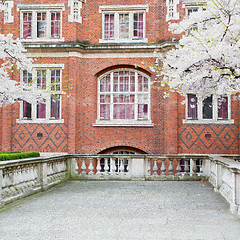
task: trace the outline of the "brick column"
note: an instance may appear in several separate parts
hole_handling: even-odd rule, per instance
[[[11,151],[11,146],[12,138],[11,133],[12,135],[12,129],[11,112],[11,105],[7,105],[9,106],[4,106],[2,109],[2,143],[2,151]]]
[[[177,142],[178,134],[177,120],[178,118],[178,98],[176,93],[171,93],[169,97],[167,99],[166,97],[166,102],[164,112],[164,133],[165,149],[164,154],[177,154],[177,148],[178,140]]]

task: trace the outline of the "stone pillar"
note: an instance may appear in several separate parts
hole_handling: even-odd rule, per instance
[[[222,166],[217,160],[216,162],[216,185],[214,190],[217,191],[219,190],[222,184]]]
[[[47,162],[43,162],[40,167],[41,169],[41,177],[40,175],[41,183],[41,189],[43,190],[47,190],[48,188],[48,184],[47,177],[48,169]]]
[[[78,168],[77,163],[77,159],[73,157],[69,157],[67,160],[67,174],[68,178],[72,178],[71,177],[76,175],[78,174],[77,172]]]
[[[2,205],[2,190],[3,176],[3,171],[4,170],[0,169],[0,208]]]
[[[145,164],[144,157],[140,158],[135,158],[131,159],[131,170],[130,168],[131,178],[133,179],[140,180],[144,180],[145,178],[144,179],[145,173]]]
[[[240,185],[239,180],[240,182],[240,177],[239,170],[235,168],[233,168],[231,169],[232,175],[232,184],[233,182],[232,191],[232,203],[230,205],[230,211],[235,214],[237,213],[240,214],[240,188],[239,190]]]

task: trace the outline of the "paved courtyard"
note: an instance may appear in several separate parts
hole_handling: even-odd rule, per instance
[[[67,240],[98,240],[139,239],[143,240],[147,239],[151,240],[164,239],[189,240],[187,239],[210,240],[214,239],[223,240],[240,240],[240,218],[230,213],[228,204],[225,201],[219,194],[213,192],[212,186],[208,183],[187,182],[139,181],[122,181],[96,182],[72,181],[53,188],[46,192],[40,193],[17,202],[0,211],[0,240],[46,240],[50,239]]]

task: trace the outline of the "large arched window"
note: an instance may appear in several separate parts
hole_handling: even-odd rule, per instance
[[[99,77],[98,82],[98,117],[95,125],[151,125],[150,114],[150,79],[147,75],[135,70],[129,69],[118,69]]]

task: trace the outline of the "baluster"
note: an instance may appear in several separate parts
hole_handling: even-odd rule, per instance
[[[162,159],[161,171],[162,171],[161,175],[166,175],[165,170],[166,172],[165,162],[165,158],[163,161]]]
[[[2,190],[6,185],[6,180],[5,182],[6,176],[6,172],[4,168],[2,174],[3,174],[2,177]]]
[[[74,159],[75,161],[75,167],[74,165],[75,171],[78,175],[79,174],[79,170],[78,159]]]
[[[119,165],[119,172],[122,174],[124,174],[124,160],[125,159],[121,158],[119,160],[120,167]]]
[[[27,179],[26,172],[26,166],[24,166],[26,165],[22,166],[22,179],[25,184]]]
[[[23,183],[22,173],[22,169],[20,168],[23,166],[18,166],[17,169],[17,176],[19,184]]]
[[[96,174],[99,175],[101,174],[101,163],[100,165],[101,158],[97,158],[97,165],[96,170]]]
[[[29,187],[30,186],[29,179],[30,181],[29,169],[29,165],[25,165],[25,181],[27,186]]]
[[[173,160],[174,159],[169,159],[170,164],[169,165],[168,172],[169,170],[168,175],[173,175],[173,169],[174,171],[173,166],[172,164]]]
[[[36,183],[34,181],[35,179],[34,169],[33,165],[31,165],[29,170],[30,172],[30,177],[31,175],[30,181],[31,179],[31,184],[32,186]]]
[[[153,174],[154,176],[158,175],[158,168],[157,163],[157,159],[153,159]]]
[[[176,176],[182,175],[181,174],[181,170],[180,163],[181,159],[177,158],[176,161],[177,159],[177,165],[176,172],[177,170]]]
[[[92,175],[94,174],[93,171],[94,167],[93,166],[93,158],[90,158],[89,161],[90,161],[88,169],[89,169],[89,173],[87,174]]]
[[[9,169],[5,169],[4,180],[5,178],[5,187],[7,187],[11,185],[11,181],[9,171]]]
[[[108,162],[108,158],[104,158],[104,172],[107,176],[109,173],[108,169],[109,167]]]
[[[190,159],[190,174],[191,176],[196,175],[197,175],[197,168],[196,163],[197,159]]]
[[[34,184],[37,184],[38,180],[37,167],[37,166],[35,163],[33,166],[33,172],[34,180]]]
[[[14,168],[13,171],[13,176],[12,174],[13,178],[13,185],[15,186],[19,183],[18,178],[17,168]]]
[[[86,158],[82,158],[82,163],[81,170],[82,170],[81,174],[84,174],[82,175],[86,174],[86,163],[85,165]]]

